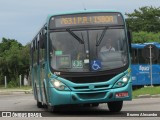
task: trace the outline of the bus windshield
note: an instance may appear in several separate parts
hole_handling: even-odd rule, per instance
[[[71,29],[73,30],[67,29],[58,31],[54,31],[50,32],[49,36],[50,40],[50,65],[52,69],[56,71],[69,72],[83,72],[102,71],[109,70],[123,67],[127,65],[128,63],[128,53],[125,33],[124,28],[125,27],[120,26],[118,27],[103,27],[86,29]]]

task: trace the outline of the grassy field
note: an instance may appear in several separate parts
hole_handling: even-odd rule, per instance
[[[135,98],[139,95],[143,95],[148,94],[153,95],[160,94],[160,86],[153,87],[151,86],[146,86],[148,87],[144,87],[133,91],[133,98]]]

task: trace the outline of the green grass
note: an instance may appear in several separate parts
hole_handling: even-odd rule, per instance
[[[132,95],[134,99],[135,98],[139,95],[143,95],[148,94],[153,95],[160,94],[160,86],[155,87],[147,86],[148,87],[139,88],[141,89],[134,90],[132,94],[134,95]]]
[[[0,86],[0,89],[15,89],[24,90],[28,90],[32,89],[32,86],[21,86],[21,89],[20,87],[8,88],[3,87],[5,86]]]

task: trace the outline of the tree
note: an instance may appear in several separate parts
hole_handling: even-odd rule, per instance
[[[3,38],[2,41],[2,43],[0,43],[0,82],[7,74],[8,81],[12,81],[12,83],[15,83],[17,80],[20,74],[25,75],[29,74],[29,45],[23,46],[22,45],[22,44],[13,39],[9,39]]]
[[[139,31],[141,32],[135,32],[131,33],[133,34],[133,39],[132,43],[139,43],[152,42],[160,42],[160,32],[156,33],[150,32]]]
[[[156,8],[151,6],[152,7],[147,6],[145,7],[138,8],[140,9],[138,10],[135,9],[133,13],[126,13],[127,17],[127,19],[126,20],[130,27],[132,31],[137,32],[141,31],[152,32],[156,33],[160,31],[160,7]]]

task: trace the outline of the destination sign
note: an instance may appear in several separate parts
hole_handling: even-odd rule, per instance
[[[89,14],[78,14],[68,15],[52,17],[50,21],[50,28],[59,27],[63,27],[76,26],[80,26],[97,25],[113,25],[120,24],[124,23],[122,21],[122,16],[118,13],[91,13]]]

